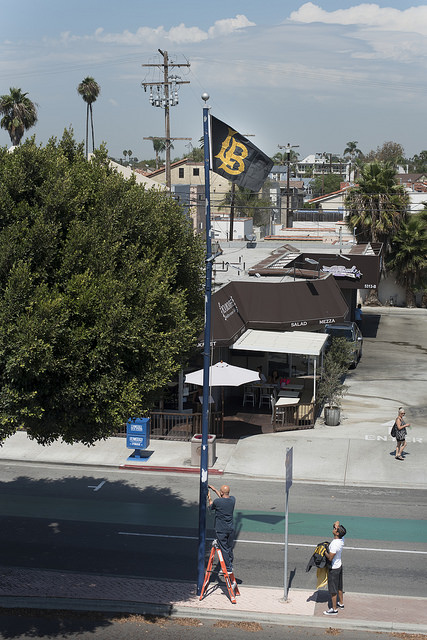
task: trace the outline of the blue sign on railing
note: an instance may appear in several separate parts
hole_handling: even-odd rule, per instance
[[[127,435],[127,448],[136,449],[145,449],[149,446],[150,440],[150,418],[130,418],[127,423],[127,427],[126,431]]]

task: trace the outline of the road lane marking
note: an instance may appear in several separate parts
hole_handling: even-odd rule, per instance
[[[404,549],[376,548],[353,547],[345,545],[345,550],[368,551],[394,553],[399,553],[414,554],[427,555],[427,551],[411,550]],[[198,540],[198,536],[186,536],[163,534],[156,534],[132,532],[125,532],[119,531],[117,535],[136,536],[143,537],[162,538],[188,540]],[[269,541],[251,540],[237,539],[235,544],[242,543],[264,545],[269,545],[284,546],[284,542],[276,541]],[[315,546],[314,544],[298,543],[294,543],[288,542],[288,546],[299,547],[305,547],[313,549]],[[207,541],[211,541],[215,538],[206,538]]]
[[[93,485],[88,485],[88,488],[92,488],[95,491],[97,491],[101,489],[102,487],[106,482],[105,480],[103,481],[101,481],[97,486]]]

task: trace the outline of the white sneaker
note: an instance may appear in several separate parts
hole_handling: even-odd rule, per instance
[[[323,612],[325,616],[326,615],[337,615],[338,613],[338,609],[335,609],[331,608],[326,611]]]
[[[342,604],[338,602],[337,605],[338,608],[340,609],[344,609],[344,604]]]

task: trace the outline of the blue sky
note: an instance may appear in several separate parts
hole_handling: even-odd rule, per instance
[[[3,3],[0,30],[0,94],[7,93],[10,86],[19,86],[38,105],[39,123],[30,131],[43,144],[52,136],[60,137],[64,128],[72,126],[78,141],[84,139],[85,105],[76,92],[77,84],[89,74],[101,85],[101,93],[94,107],[96,144],[104,140],[112,156],[121,157],[123,149],[130,149],[139,159],[153,157],[152,145],[143,136],[164,136],[164,111],[151,106],[140,82],[156,78],[140,65],[159,61],[158,47],[167,51],[174,62],[190,61],[190,68],[171,71],[190,83],[181,86],[178,106],[171,108],[171,136],[192,138],[194,146],[202,134],[202,92],[209,92],[212,113],[245,134],[254,134],[254,142],[270,156],[278,150],[277,145],[296,144],[301,157],[320,151],[342,154],[347,142],[355,139],[364,153],[390,140],[401,143],[409,157],[427,148],[424,125],[427,108],[426,68],[427,64],[427,5],[404,0],[368,2],[324,0],[309,2],[293,0],[235,0],[210,2],[165,0],[161,4],[139,0],[72,0],[21,0],[18,13],[12,3]],[[176,141],[172,155],[182,155],[188,143]],[[0,130],[0,145],[10,145],[8,133]]]

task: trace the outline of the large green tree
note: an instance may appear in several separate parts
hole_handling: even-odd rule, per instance
[[[78,94],[82,97],[87,106],[86,111],[86,157],[88,157],[89,148],[88,147],[89,119],[90,119],[92,138],[92,152],[95,148],[93,114],[93,108],[92,106],[98,97],[100,92],[100,87],[93,77],[87,76],[83,81],[79,83],[77,90]]]
[[[146,189],[110,170],[104,149],[97,150],[91,163],[86,162],[83,145],[76,145],[70,131],[65,133],[60,143],[53,139],[43,148],[29,139],[12,154],[0,148],[0,438],[6,437],[22,426],[41,444],[61,438],[66,442],[92,443],[112,433],[131,416],[144,415],[160,392],[185,362],[196,342],[203,323],[203,246],[193,233],[190,221],[177,203],[166,194]]]
[[[376,150],[372,150],[365,155],[364,158],[365,162],[370,163],[376,162],[391,165],[395,170],[398,164],[406,163],[404,155],[405,155],[404,149],[402,145],[393,141],[388,141],[379,146],[378,146]]]
[[[427,172],[427,150],[422,150],[419,154],[415,154],[410,161],[412,171],[418,173],[423,173]]]
[[[313,198],[319,196],[332,193],[339,190],[343,177],[337,174],[327,174],[325,175],[319,175],[310,181],[310,185],[312,189]]]
[[[11,141],[14,146],[19,145],[25,131],[29,129],[37,123],[37,112],[36,105],[27,97],[28,93],[24,93],[18,88],[10,87],[10,93],[0,96],[0,115],[3,116],[0,122],[0,126],[8,131]]]
[[[416,292],[427,288],[427,220],[424,214],[417,214],[409,217],[407,221],[402,223],[400,228],[391,241],[390,255],[387,258],[387,267],[395,273],[396,277],[396,281],[404,287],[406,291],[406,303],[408,307],[415,307],[415,296]]]

